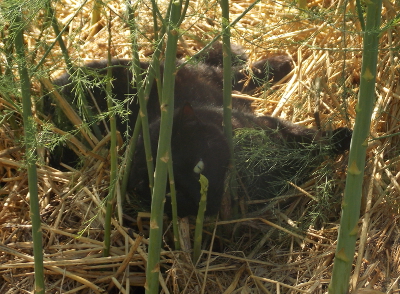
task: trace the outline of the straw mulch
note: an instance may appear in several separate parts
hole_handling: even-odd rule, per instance
[[[325,180],[331,182],[329,196],[325,201],[319,178],[289,192],[296,195],[283,196],[269,202],[254,204],[260,209],[237,221],[217,221],[217,230],[210,226],[205,227],[205,249],[199,263],[194,266],[188,253],[175,251],[168,246],[168,227],[161,257],[163,275],[159,277],[163,293],[271,293],[325,293],[331,276],[339,221],[340,203],[344,187],[346,155],[333,162],[327,161],[332,172]],[[283,83],[255,94],[254,111],[287,119],[309,127],[315,127],[314,114],[317,96],[321,98],[318,109],[323,127],[329,129],[342,126],[351,127],[354,120],[362,52],[362,43],[359,24],[355,16],[354,1],[349,2],[345,23],[343,19],[342,0],[320,1],[308,2],[309,12],[302,14],[290,2],[268,1],[259,4],[232,29],[232,41],[245,47],[251,62],[272,54],[288,54],[293,58],[295,68]],[[128,280],[131,286],[144,286],[148,241],[146,235],[139,234],[136,220],[113,219],[110,257],[102,257],[104,212],[101,203],[107,193],[109,174],[109,161],[92,160],[81,169],[62,172],[42,164],[38,165],[38,180],[43,236],[43,246],[47,293],[102,293],[116,287],[125,288]],[[376,94],[377,98],[371,126],[371,138],[383,137],[369,142],[359,236],[351,283],[353,287],[379,290],[386,293],[397,293],[400,273],[399,206],[399,140],[397,136],[385,136],[399,132],[399,87],[398,51],[400,33],[397,25],[381,37]],[[22,119],[18,115],[15,120],[3,121],[0,130],[0,293],[26,293],[32,290],[34,280],[31,229],[27,175],[23,162],[24,154],[21,142],[21,132],[12,127]],[[71,56],[77,64],[106,57],[108,35],[105,14],[97,25],[90,27],[90,15],[93,2],[89,1],[70,23],[65,38]],[[181,27],[186,30],[179,44],[179,55],[192,55],[219,31],[220,7],[213,1],[191,1],[187,18]],[[110,1],[104,11],[111,11],[112,55],[118,58],[130,58],[129,28],[120,21],[126,9],[117,1]],[[140,40],[140,56],[145,59],[151,52],[149,42],[152,36],[151,11],[142,3],[137,17],[143,34]],[[40,38],[50,45],[54,40],[52,29],[46,29],[40,37],[40,24],[30,24],[25,35],[27,49],[32,51]],[[81,5],[73,0],[57,3],[57,19],[65,25]],[[54,76],[65,67],[57,44],[45,62],[45,71]],[[231,20],[235,19],[252,1],[231,1]],[[391,2],[384,1],[383,22],[393,19],[398,10]],[[0,111],[12,109],[0,96]],[[36,78],[33,82],[34,94],[40,91]],[[45,49],[39,47],[36,57],[36,63]],[[143,225],[146,234],[145,218]]]

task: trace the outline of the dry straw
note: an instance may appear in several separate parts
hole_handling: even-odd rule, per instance
[[[329,203],[321,200],[321,189],[314,189],[321,180],[315,179],[286,195],[265,202],[263,208],[240,220],[216,222],[204,227],[205,246],[198,264],[193,264],[188,253],[171,250],[166,243],[161,254],[163,273],[159,278],[161,289],[166,293],[325,293],[329,282],[335,249],[342,193],[344,185],[346,156],[329,163],[334,171],[329,180],[333,183]],[[322,126],[327,129],[352,125],[359,80],[362,39],[352,0],[346,9],[347,19],[343,20],[342,0],[322,1],[308,2],[309,12],[300,13],[289,1],[262,1],[232,29],[232,42],[243,45],[252,61],[274,54],[289,54],[293,59],[294,70],[284,81],[254,95],[254,112],[285,118],[315,128],[313,113],[316,108],[316,96],[320,97],[319,111]],[[44,259],[47,293],[101,293],[115,285],[125,294],[126,285],[139,286],[144,284],[148,239],[136,231],[135,220],[112,220],[110,257],[102,257],[104,215],[102,205],[109,183],[109,156],[102,142],[92,142],[102,151],[101,160],[91,160],[80,170],[61,172],[42,164],[38,165],[38,183],[44,239]],[[377,100],[371,127],[371,138],[380,138],[370,142],[365,180],[365,200],[360,217],[360,236],[352,283],[353,287],[373,289],[388,293],[399,293],[398,278],[400,274],[399,205],[400,200],[398,136],[386,136],[399,132],[399,87],[398,55],[394,49],[400,45],[398,27],[394,26],[381,37],[378,69]],[[21,133],[13,129],[11,116],[0,128],[0,293],[24,293],[33,289],[33,263],[27,177],[19,141]],[[91,30],[90,15],[93,2],[88,2],[69,25],[65,40],[73,61],[79,63],[106,57],[107,32],[105,16],[95,25],[97,32]],[[184,33],[179,42],[178,55],[192,55],[219,31],[220,8],[215,1],[191,1],[187,18],[182,25]],[[112,1],[106,5],[112,12],[112,55],[117,58],[131,58],[128,28],[121,19],[125,12],[122,2]],[[140,57],[145,60],[151,52],[152,22],[151,11],[143,4],[138,15],[138,21],[143,35],[139,37]],[[64,1],[56,5],[57,17],[62,24],[67,23],[80,4],[74,1]],[[54,77],[64,66],[57,45],[45,62],[45,67]],[[39,28],[32,24],[25,36],[28,51],[33,49],[40,32]],[[384,1],[383,24],[397,16],[395,4]],[[231,19],[235,19],[252,1],[231,2]],[[305,217],[316,214],[315,207],[325,216],[324,221],[311,222]],[[0,96],[0,111],[13,109],[13,105]],[[46,38],[49,43],[56,37],[48,30]],[[33,89],[38,91],[39,83],[34,79]],[[225,244],[223,252],[219,251],[221,242]],[[76,141],[76,149],[85,152]],[[220,233],[229,230],[230,236]],[[235,236],[235,242],[228,238]]]

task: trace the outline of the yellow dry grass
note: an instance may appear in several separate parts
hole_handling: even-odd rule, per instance
[[[256,214],[234,221],[220,221],[216,223],[218,229],[231,231],[236,240],[225,240],[224,252],[214,252],[209,243],[219,244],[219,232],[211,230],[205,232],[209,238],[199,264],[193,265],[187,252],[174,251],[164,245],[161,258],[163,274],[160,278],[161,290],[168,293],[325,293],[331,276],[338,228],[339,205],[344,185],[346,156],[333,163],[336,202],[323,210],[333,222],[304,228],[299,222],[310,210],[316,198],[313,182],[305,184],[299,193],[306,196],[294,198],[290,205],[280,206],[285,196],[270,202]],[[355,14],[354,1],[349,1],[344,22],[343,0],[316,0],[308,3],[308,12],[301,13],[288,1],[262,1],[232,28],[232,41],[245,47],[251,62],[272,54],[289,54],[294,60],[294,70],[285,81],[264,92],[258,93],[254,103],[256,112],[280,117],[315,128],[314,116],[316,96],[320,95],[319,109],[322,125],[331,128],[342,126],[351,127],[354,120],[362,52],[362,38]],[[126,227],[121,219],[113,219],[112,242],[110,257],[102,257],[104,212],[101,207],[109,182],[109,166],[107,160],[92,160],[80,171],[61,172],[45,165],[38,166],[38,182],[44,241],[44,259],[47,293],[102,293],[116,286],[125,294],[128,280],[131,286],[142,286],[145,281],[144,270],[147,258],[147,238]],[[354,288],[365,288],[390,293],[399,293],[400,260],[399,219],[399,175],[398,136],[385,136],[399,132],[400,89],[398,85],[399,77],[399,27],[395,26],[381,36],[376,93],[377,99],[371,126],[371,138],[383,137],[369,143],[364,184],[364,197],[360,220],[359,238],[351,283]],[[27,174],[23,164],[23,148],[19,148],[21,132],[14,127],[22,119],[17,114],[2,123],[0,130],[0,293],[27,293],[33,289],[33,262]],[[121,1],[107,1],[101,20],[92,27],[90,21],[93,1],[88,1],[77,14],[81,4],[77,1],[63,1],[56,6],[58,21],[64,26],[72,18],[64,37],[74,63],[80,64],[93,59],[106,58],[108,37],[107,22],[111,10],[112,56],[118,58],[131,58],[129,28],[124,24],[125,8]],[[179,43],[179,55],[192,55],[219,32],[220,9],[216,1],[200,1],[191,1],[186,20],[182,24],[182,36]],[[139,42],[141,58],[146,59],[152,52],[150,45],[153,33],[151,12],[148,2],[140,3],[137,17],[142,35]],[[41,34],[40,23],[32,23],[27,29],[25,36],[27,50],[35,50],[39,36],[48,46],[56,39],[52,30],[47,28]],[[54,77],[65,66],[57,44],[45,62],[45,72]],[[231,21],[239,16],[253,1],[237,0],[230,3]],[[399,8],[391,1],[384,1],[383,24],[394,18]],[[4,112],[14,108],[0,96],[0,110]],[[38,62],[45,49],[40,47],[34,60]],[[33,89],[37,91],[40,84],[34,79]],[[364,289],[357,293],[373,293]],[[242,234],[240,239],[235,232]]]

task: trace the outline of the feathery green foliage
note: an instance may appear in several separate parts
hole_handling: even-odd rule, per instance
[[[234,157],[236,164],[237,171],[240,177],[242,183],[247,190],[247,193],[251,195],[251,199],[265,199],[265,194],[278,196],[288,189],[289,186],[288,181],[294,183],[304,181],[311,171],[319,165],[324,157],[329,153],[327,149],[325,153],[323,147],[316,143],[290,144],[278,139],[274,139],[270,132],[260,129],[243,128],[235,130],[233,139],[234,141]],[[318,151],[318,155],[316,157],[316,151]],[[267,178],[269,180],[263,183]]]
[[[60,36],[56,39],[58,42],[61,50],[66,64],[67,65],[67,69],[70,73],[71,72],[72,66],[72,62],[69,55],[65,44],[62,38],[61,37],[61,32],[58,25],[57,19],[55,15],[54,10],[51,5],[51,1],[49,0],[47,2],[46,0],[46,5],[48,17],[50,18],[51,24],[56,35],[56,36]]]

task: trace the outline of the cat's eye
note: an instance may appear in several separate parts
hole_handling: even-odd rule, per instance
[[[203,172],[204,168],[204,163],[200,158],[200,160],[195,166],[193,170],[196,174],[199,174]]]

